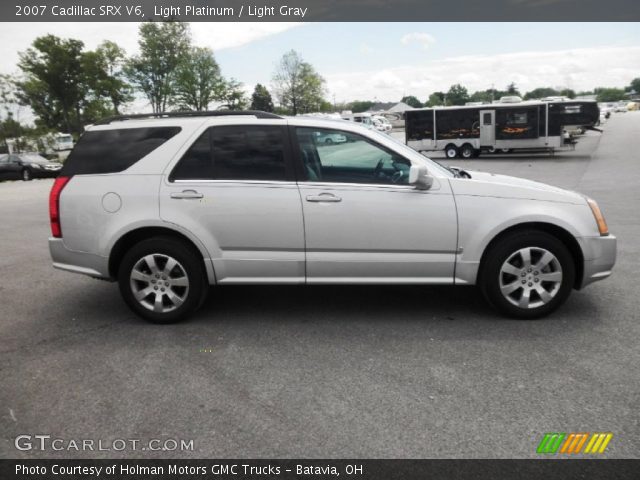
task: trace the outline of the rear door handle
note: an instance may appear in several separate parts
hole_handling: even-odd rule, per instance
[[[342,200],[341,198],[331,193],[325,192],[316,195],[310,195],[305,198],[309,202],[341,202]]]
[[[200,199],[204,197],[204,195],[194,190],[185,190],[181,192],[174,192],[170,194],[170,197],[174,199]]]

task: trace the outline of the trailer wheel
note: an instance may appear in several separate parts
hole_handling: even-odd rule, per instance
[[[501,153],[506,154],[511,153],[512,149],[507,148],[503,148],[498,151]]]
[[[445,154],[447,158],[451,159],[455,158],[459,156],[459,152],[457,147],[454,144],[450,144],[445,147]]]
[[[463,144],[460,150],[460,156],[465,159],[469,159],[473,157],[474,157],[475,151],[475,150],[472,145],[468,144]]]

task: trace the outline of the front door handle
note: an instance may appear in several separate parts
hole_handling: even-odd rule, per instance
[[[316,195],[310,195],[305,198],[309,202],[341,202],[342,200],[341,198],[331,193],[325,192]]]
[[[204,197],[204,195],[194,190],[185,190],[181,192],[174,192],[169,195],[173,199],[200,199]]]

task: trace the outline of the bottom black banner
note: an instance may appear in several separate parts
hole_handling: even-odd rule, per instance
[[[0,459],[0,479],[39,480],[74,480],[81,479],[124,480],[159,479],[201,480],[212,479],[221,480],[294,479],[321,480],[336,479],[363,480],[488,479],[496,480],[505,479],[640,479],[640,460],[606,460],[574,459],[552,460],[284,460],[91,460],[16,460]]]

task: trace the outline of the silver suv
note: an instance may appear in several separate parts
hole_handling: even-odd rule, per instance
[[[611,235],[596,203],[583,195],[523,179],[444,167],[386,135],[350,122],[309,118],[285,118],[261,112],[212,112],[202,113],[116,117],[96,124],[83,135],[66,162],[50,193],[51,236],[49,244],[55,268],[118,281],[124,301],[139,315],[155,323],[176,322],[194,312],[203,301],[210,284],[417,284],[478,285],[491,305],[508,316],[526,319],[544,316],[562,304],[572,290],[609,276],[616,258],[616,238]],[[317,139],[339,138],[345,141],[328,142]]]

